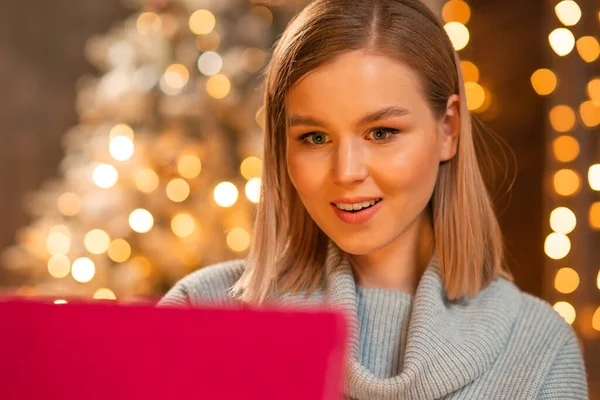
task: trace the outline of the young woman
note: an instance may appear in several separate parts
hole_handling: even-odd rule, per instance
[[[419,0],[317,0],[306,7],[288,26],[276,46],[266,76],[264,107],[266,116],[261,197],[257,212],[252,245],[247,260],[234,260],[203,268],[180,280],[160,302],[160,306],[188,306],[242,302],[258,305],[275,299],[281,305],[327,304],[341,307],[347,314],[351,331],[346,396],[358,399],[587,399],[586,374],[578,341],[571,327],[547,303],[518,290],[504,266],[502,236],[478,164],[459,60],[445,31],[434,15]]]

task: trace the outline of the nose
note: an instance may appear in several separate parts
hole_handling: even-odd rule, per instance
[[[350,185],[354,183],[364,181],[368,175],[368,168],[366,164],[366,149],[356,140],[348,140],[339,142],[336,152],[334,171],[334,181],[343,185]]]

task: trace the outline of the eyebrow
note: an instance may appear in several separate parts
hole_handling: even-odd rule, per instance
[[[394,107],[388,107],[366,114],[357,123],[358,126],[363,125],[377,121],[410,114],[410,112],[404,108]],[[312,117],[300,115],[292,115],[288,121],[288,127],[292,127],[302,125],[325,127],[324,123],[317,119]]]

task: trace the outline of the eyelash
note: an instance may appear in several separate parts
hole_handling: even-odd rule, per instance
[[[385,139],[379,140],[375,139],[374,141],[379,142],[386,143],[393,139],[394,135],[400,134],[400,130],[389,128],[374,128],[369,132],[379,131],[383,131],[390,134],[392,134]],[[326,135],[320,132],[310,132],[300,136],[297,140],[300,142],[304,142],[307,145],[313,147],[318,147],[322,144],[316,144],[307,142],[306,139],[313,136],[317,134]]]

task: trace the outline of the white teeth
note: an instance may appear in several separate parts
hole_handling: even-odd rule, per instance
[[[340,209],[347,211],[354,211],[369,207],[381,200],[380,198],[360,203],[352,204],[347,204],[343,203],[337,204],[335,205]]]

